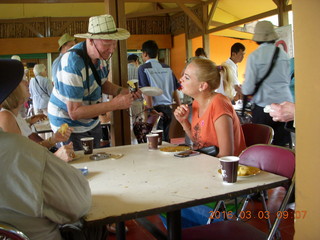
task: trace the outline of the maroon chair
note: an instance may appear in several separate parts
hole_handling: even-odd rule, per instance
[[[23,233],[12,226],[9,225],[4,223],[0,223],[0,239],[4,239],[19,240],[29,240],[29,238]]]
[[[274,133],[273,129],[269,126],[262,124],[247,123],[242,125],[242,128],[244,135],[247,147],[257,144],[271,144],[271,142],[273,138]]]
[[[290,149],[273,145],[261,144],[254,145],[244,150],[240,156],[240,164],[261,168],[259,169],[286,177],[291,179],[291,184],[286,187],[287,191],[285,196],[279,209],[279,213],[285,211],[288,202],[293,190],[295,182],[294,172],[295,170],[295,153]],[[261,240],[272,239],[276,233],[281,220],[281,218],[276,218],[270,229],[268,234],[265,233],[257,229],[248,223],[241,221],[230,220],[218,222],[202,226],[200,226],[184,229],[182,232],[182,240],[206,240],[223,239],[234,240],[232,239]],[[264,200],[264,205],[265,211],[267,211],[267,207]],[[241,210],[243,212],[246,206],[245,204]],[[263,197],[263,190],[261,194]]]

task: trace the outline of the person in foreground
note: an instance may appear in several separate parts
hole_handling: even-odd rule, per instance
[[[183,93],[195,99],[192,106],[192,122],[190,123],[188,119],[189,109],[187,105],[181,105],[175,110],[174,114],[177,120],[182,126],[184,130],[193,142],[195,149],[211,146],[213,145],[219,147],[219,152],[218,157],[227,156],[237,156],[246,148],[243,132],[238,118],[231,104],[231,101],[225,96],[219,93],[213,91],[220,86],[220,71],[223,71],[224,66],[217,66],[212,60],[199,58],[193,60],[188,64],[180,81]],[[228,77],[226,73],[225,77]]]
[[[141,97],[141,92],[133,93],[128,93],[130,91],[108,81],[109,69],[109,61],[117,46],[118,40],[125,40],[131,35],[126,29],[116,28],[114,20],[111,15],[104,15],[90,17],[88,27],[88,33],[76,34],[75,37],[87,39],[86,41],[79,43],[64,53],[58,66],[57,71],[54,77],[54,86],[48,106],[48,115],[52,130],[55,132],[62,124],[66,123],[74,129],[67,144],[72,141],[75,150],[82,150],[81,138],[86,137],[94,137],[94,148],[99,148],[102,137],[102,132],[98,116],[107,112],[123,109],[128,109],[134,100]],[[106,102],[102,102],[102,93],[113,96],[112,100]]]
[[[22,80],[15,90],[4,100],[0,109],[0,126],[3,131],[13,133],[20,134],[31,139],[32,140],[49,149],[53,148],[58,142],[62,142],[67,141],[72,131],[72,128],[68,128],[64,134],[62,134],[58,131],[47,139],[43,139],[36,133],[34,133],[30,127],[33,121],[44,119],[47,117],[43,114],[36,115],[28,122],[20,116],[20,110],[23,106],[24,103],[30,96],[27,85],[28,83],[24,80]],[[70,144],[62,146],[56,151],[55,151],[54,155],[67,162],[72,160],[74,156],[73,146],[71,142]]]
[[[62,225],[76,222],[89,211],[91,204],[91,194],[88,182],[81,172],[65,162],[60,160],[45,148],[34,142],[18,134],[8,133],[4,132],[0,128],[0,157],[1,161],[0,176],[0,181],[2,184],[0,195],[0,221],[13,226],[21,231],[33,240],[59,240],[63,239],[59,229],[66,229]],[[16,60],[0,60],[0,105],[21,82],[23,75],[23,67],[22,63]],[[72,239],[83,240],[86,238],[79,235]]]

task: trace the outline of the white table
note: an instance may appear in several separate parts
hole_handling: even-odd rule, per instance
[[[51,125],[50,127],[50,122],[47,120],[39,122],[38,122],[34,124],[33,125],[35,129],[36,132],[39,133],[45,133],[52,132]]]
[[[99,149],[95,149],[93,153],[104,152],[115,154],[125,154],[122,158],[115,160],[110,159],[97,161],[89,160],[89,154],[71,163],[76,168],[88,167],[89,173],[87,177],[91,188],[93,201],[92,208],[85,217],[85,221],[89,223],[104,223],[121,222],[131,219],[167,212],[168,216],[168,239],[181,239],[180,209],[219,200],[227,199],[283,185],[289,179],[269,173],[263,172],[253,177],[240,178],[236,184],[230,185],[223,184],[221,176],[218,172],[219,164],[219,159],[202,154],[186,158],[178,158],[169,153],[164,153],[159,150],[148,151],[146,144],[141,144]],[[77,154],[83,153],[80,150]]]

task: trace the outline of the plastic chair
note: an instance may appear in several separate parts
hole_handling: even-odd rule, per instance
[[[295,182],[294,174],[295,168],[295,153],[289,149],[273,145],[259,144],[258,145],[254,145],[244,150],[240,157],[240,164],[257,167],[264,171],[266,171],[289,178],[291,180],[291,184],[286,187],[287,192],[279,209],[279,213],[285,211],[288,202],[293,190]],[[229,220],[191,228],[184,229],[182,232],[182,239],[187,240],[223,239],[239,239],[240,235],[242,239],[252,239],[256,240],[263,239],[273,239],[276,233],[281,220],[282,219],[277,217],[270,229],[268,235],[249,224],[241,221]],[[264,200],[264,207],[267,212],[267,207]],[[243,205],[242,212],[247,205]],[[262,191],[261,195],[264,196]]]
[[[18,230],[14,227],[4,223],[0,223],[0,239],[4,239],[19,240],[30,240],[25,234]]]
[[[274,130],[269,126],[262,124],[247,123],[242,125],[242,128],[244,135],[247,147],[257,144],[270,144],[273,138],[274,132]]]

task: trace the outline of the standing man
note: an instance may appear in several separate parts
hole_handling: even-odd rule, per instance
[[[230,98],[232,101],[237,100],[242,98],[241,91],[241,85],[239,84],[238,77],[238,68],[237,63],[239,63],[243,60],[245,52],[245,46],[240,43],[236,43],[232,45],[231,50],[230,58],[225,61],[222,65],[223,66],[227,67],[229,78],[224,78],[222,75],[220,79],[220,84],[219,88],[214,91],[220,93]]]
[[[128,80],[137,79],[138,79],[138,68],[140,63],[139,62],[139,57],[135,54],[130,54],[128,57]]]
[[[58,66],[60,62],[62,56],[65,52],[76,44],[75,39],[75,38],[71,36],[67,33],[65,33],[59,38],[58,42],[59,46],[58,50],[60,53],[60,54],[54,61],[52,65],[52,75],[54,81],[56,78],[56,74]]]
[[[163,90],[163,94],[155,97],[145,96],[146,104],[149,113],[153,111],[154,112],[161,115],[161,118],[156,129],[160,129],[164,131],[163,138],[164,141],[170,142],[169,135],[169,131],[170,125],[172,118],[172,109],[173,97],[176,102],[176,104],[180,105],[180,101],[179,96],[177,91],[178,87],[178,82],[172,71],[169,66],[163,63],[159,63],[157,59],[158,53],[158,46],[156,42],[152,40],[148,40],[142,44],[142,58],[145,64],[141,65],[138,70],[139,86],[142,87],[150,86],[159,88]]]
[[[270,74],[265,79],[252,99],[254,106],[252,110],[252,122],[271,126],[274,130],[274,136],[272,144],[282,146],[291,145],[291,138],[290,133],[284,129],[284,123],[280,122],[275,122],[269,114],[264,112],[265,107],[273,103],[292,102],[293,100],[289,87],[290,83],[290,60],[287,54],[281,49],[279,49],[278,57],[276,54],[276,47],[274,43],[278,39],[278,35],[274,30],[272,23],[268,21],[259,21],[255,27],[253,39],[259,46],[254,52],[249,55],[247,62],[245,77],[245,81],[242,87],[242,93],[246,95],[250,95],[254,93],[257,83],[262,80],[270,68],[271,69]],[[275,60],[274,66],[270,64],[274,58]]]
[[[107,80],[109,72],[109,61],[117,46],[117,41],[126,39],[131,35],[126,29],[116,28],[114,20],[111,15],[105,15],[89,17],[88,33],[82,34],[76,34],[75,37],[87,39],[83,42],[79,43],[63,55],[59,64],[53,91],[48,107],[50,124],[54,132],[64,123],[75,129],[71,135],[69,141],[72,141],[75,150],[82,150],[81,138],[86,137],[94,137],[94,148],[99,148],[102,133],[98,116],[114,110],[122,109],[126,109],[130,107],[134,99],[140,97],[140,92],[132,94],[127,90]],[[102,102],[102,92],[115,97],[107,102]]]
[[[236,94],[235,98],[237,99],[241,99],[241,86],[238,80],[238,68],[237,64],[242,62],[243,59],[245,54],[245,46],[242,44],[238,42],[234,44],[233,44],[231,48],[231,53],[230,58],[225,61],[225,64],[229,67],[231,76],[231,79],[233,79],[233,83]]]

